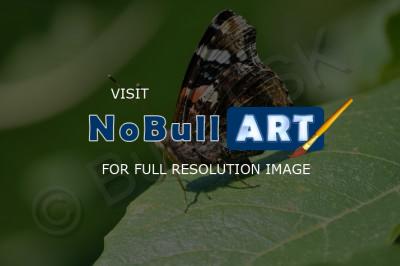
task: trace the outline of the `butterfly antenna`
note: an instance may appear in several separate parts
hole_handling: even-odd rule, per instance
[[[121,86],[117,80],[110,74],[107,75],[107,76],[117,87],[121,87]],[[167,169],[166,155],[164,150],[163,152],[162,150],[163,163],[164,169]],[[161,181],[161,182],[165,180],[166,176],[165,174],[164,176],[160,176],[159,180]],[[135,85],[138,87],[141,85],[138,83]],[[182,184],[180,180],[180,184],[182,188]],[[185,201],[186,199],[186,193],[185,195]]]
[[[121,87],[120,85],[114,77],[110,74],[107,75],[108,79],[110,79],[116,86]]]

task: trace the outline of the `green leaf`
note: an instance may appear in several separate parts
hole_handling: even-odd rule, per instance
[[[394,228],[389,236],[389,244],[396,244],[400,243],[400,224],[399,224],[394,227],[396,228]]]
[[[134,264],[169,265],[309,265],[315,263],[338,263],[348,260],[355,252],[383,246],[393,229],[400,221],[400,144],[399,140],[400,84],[399,79],[368,94],[354,97],[354,102],[326,134],[324,150],[289,160],[279,152],[269,152],[253,160],[260,163],[277,162],[293,164],[300,163],[310,163],[312,167],[311,175],[261,175],[248,178],[247,182],[261,186],[253,189],[233,189],[243,185],[238,182],[228,183],[222,178],[185,176],[189,181],[188,188],[194,192],[188,195],[192,201],[197,194],[197,200],[185,215],[184,210],[183,194],[174,177],[167,177],[167,181],[153,186],[130,205],[125,216],[112,232],[105,239],[105,250],[95,265],[130,265]],[[328,117],[344,100],[323,107]],[[207,198],[203,191],[207,191],[211,199]]]
[[[397,246],[386,246],[361,252],[358,252],[352,256],[349,260],[342,263],[332,263],[314,264],[311,266],[361,266],[370,265],[389,266],[398,265],[400,261],[400,246],[396,245]]]
[[[400,31],[398,30],[400,26],[400,11],[396,11],[398,12],[392,14],[387,20],[386,25],[386,33],[390,46],[392,55],[392,59],[385,66],[383,70],[382,76],[382,80],[389,80],[400,76]]]

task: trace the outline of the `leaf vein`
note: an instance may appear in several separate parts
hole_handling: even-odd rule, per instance
[[[291,242],[302,238],[321,229],[323,229],[328,226],[332,223],[337,221],[352,213],[353,213],[364,207],[377,201],[387,196],[392,193],[397,193],[400,189],[400,185],[396,186],[383,192],[375,197],[356,206],[350,209],[346,209],[342,212],[323,222],[319,224],[315,225],[304,231],[296,234],[282,241],[263,251],[258,253],[255,257],[250,258],[250,259],[246,265],[250,265],[258,258],[283,246]]]

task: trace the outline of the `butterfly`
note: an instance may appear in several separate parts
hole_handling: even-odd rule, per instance
[[[235,163],[250,163],[249,157],[262,153],[258,151],[232,151],[226,148],[226,117],[227,109],[232,106],[238,107],[253,106],[290,106],[292,102],[284,85],[275,72],[261,62],[256,50],[256,31],[254,27],[248,24],[244,18],[230,10],[223,10],[215,16],[202,37],[192,57],[182,83],[176,106],[176,111],[173,121],[179,123],[190,123],[194,125],[196,115],[220,115],[220,142],[211,142],[208,137],[205,142],[175,142],[169,136],[159,144],[171,161],[179,163],[203,163],[212,164]]]

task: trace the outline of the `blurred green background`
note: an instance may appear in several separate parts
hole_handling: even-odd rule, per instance
[[[103,250],[103,238],[123,216],[126,206],[152,184],[156,177],[101,177],[96,166],[105,161],[153,162],[160,159],[155,148],[142,142],[132,143],[88,143],[88,114],[115,113],[118,121],[140,121],[145,113],[161,114],[172,117],[180,84],[193,51],[212,17],[222,9],[229,8],[244,16],[257,30],[257,46],[261,59],[270,65],[285,81],[297,105],[317,104],[369,90],[400,76],[400,3],[396,1],[278,1],[130,1],[126,0],[106,1],[15,1],[2,3],[0,25],[2,36],[0,44],[0,128],[1,166],[0,265],[91,265]],[[151,89],[146,101],[115,101],[109,89],[114,85],[106,78],[109,73],[113,74],[124,87],[133,87],[138,83]]]

